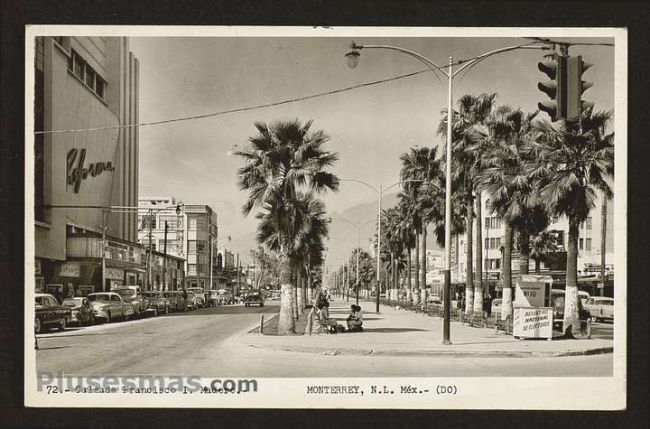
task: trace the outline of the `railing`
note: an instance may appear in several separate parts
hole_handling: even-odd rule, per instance
[[[512,334],[512,318],[510,317],[502,321],[499,315],[495,315],[487,316],[485,312],[474,312],[464,313],[462,309],[452,308],[450,312],[450,316],[451,320],[460,322],[474,327],[489,328],[496,328],[497,332],[501,330],[508,334]],[[408,311],[412,311],[433,317],[438,317],[442,318],[444,315],[444,309],[442,304],[436,304],[430,303],[420,304],[405,300],[396,300],[380,299],[380,303],[392,307],[398,307]]]

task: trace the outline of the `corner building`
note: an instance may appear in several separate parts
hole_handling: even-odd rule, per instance
[[[129,50],[128,38],[119,37],[37,37],[35,43],[35,139],[34,144],[35,166],[35,278],[37,291],[81,294],[108,289],[118,284],[138,284],[142,275],[142,250],[137,244],[137,214],[126,210],[117,213],[106,208],[117,206],[136,206],[138,185],[138,128],[132,125],[138,124],[138,61]],[[102,284],[102,248],[106,264],[106,283]],[[102,242],[102,229],[106,232],[106,242]]]

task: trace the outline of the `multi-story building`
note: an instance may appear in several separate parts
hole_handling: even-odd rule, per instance
[[[489,209],[489,198],[482,198],[482,217],[480,225],[482,229],[482,250],[484,277],[488,282],[498,282],[500,278],[502,265],[502,250],[504,243],[505,226],[501,218]],[[595,271],[600,271],[601,255],[601,230],[602,224],[601,211],[602,203],[599,199],[587,220],[580,227],[578,245],[578,276],[586,276]],[[568,220],[564,218],[557,218],[552,220],[548,230],[556,235],[557,253],[558,258],[551,258],[559,262],[560,270],[556,269],[552,264],[541,263],[540,268],[544,272],[565,270],[566,253],[566,247],[568,236]],[[466,282],[466,256],[467,246],[466,237],[463,235],[458,237],[457,280],[461,283]],[[609,271],[613,272],[613,262],[614,256],[612,247],[607,245],[606,262]],[[517,252],[513,249],[512,266],[513,276],[519,272],[519,260]],[[535,268],[534,262],[531,258],[529,272],[534,272]],[[609,227],[607,233],[610,237],[607,241],[611,241],[613,228]],[[612,225],[613,219],[607,219],[608,225]],[[565,281],[558,275],[560,282]],[[480,243],[474,243],[475,247]]]
[[[217,243],[218,233],[216,213],[207,205],[190,205],[177,202],[174,197],[144,197],[139,200],[139,222],[140,228],[138,232],[139,241],[145,248],[153,251],[162,252],[185,259],[185,287],[192,287],[198,286],[207,289],[218,289],[219,281],[215,278],[213,269],[217,256]],[[165,222],[167,226],[167,235],[165,238]]]
[[[137,222],[135,212],[110,210],[115,206],[135,206],[137,202],[138,182],[138,127],[125,126],[138,123],[138,61],[129,50],[128,38],[120,37],[37,37],[35,41],[34,153],[35,279],[37,290],[69,294],[105,290],[116,284],[135,284],[142,279],[141,252],[136,243]],[[102,255],[107,269],[102,274]],[[102,231],[107,239],[102,240]]]

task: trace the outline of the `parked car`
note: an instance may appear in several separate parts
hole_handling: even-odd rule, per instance
[[[198,299],[195,294],[191,291],[187,291],[187,298],[185,301],[185,308],[188,310],[195,310],[200,307],[198,307]]]
[[[553,307],[553,329],[562,332],[563,328],[563,324],[565,303],[565,291],[558,289],[551,289],[551,304]],[[587,330],[589,330],[591,316],[589,311],[584,308],[580,299],[577,299],[579,319],[582,327],[587,325]]]
[[[132,303],[134,311],[134,315],[138,317],[143,315],[146,308],[146,304],[140,286],[134,285],[127,286],[119,286],[112,291],[119,294],[125,302]]]
[[[65,298],[62,305],[71,309],[71,313],[70,322],[80,325],[93,325],[95,322],[95,315],[90,302],[86,297]]]
[[[579,299],[582,301],[582,305],[584,306],[586,302],[587,299],[590,298],[590,294],[588,292],[584,291],[579,291],[578,294]]]
[[[94,311],[95,318],[103,319],[107,323],[109,323],[115,319],[120,318],[127,321],[134,313],[133,306],[132,304],[124,301],[120,295],[114,292],[101,292],[99,293],[93,293],[88,295],[88,298]]]
[[[192,292],[194,296],[196,308],[200,308],[206,306],[206,295],[204,289],[200,287],[189,287],[191,288],[186,288],[187,292]]]
[[[159,313],[168,314],[170,309],[170,301],[165,297],[161,291],[147,291],[143,294],[147,304],[145,310],[148,314],[152,314],[156,317]]]
[[[614,299],[607,297],[591,297],[586,300],[585,304],[585,308],[589,311],[592,318],[592,321],[609,320],[613,322],[614,318]]]
[[[264,305],[264,298],[262,293],[258,292],[252,292],[254,293],[250,293],[245,297],[244,302],[245,306],[258,305],[261,307],[265,306]]]
[[[169,302],[169,306],[170,310],[175,311],[186,311],[186,301],[181,291],[164,291],[163,295]]]
[[[496,298],[492,300],[490,311],[490,315],[495,317],[501,314],[502,300],[501,298]]]
[[[60,305],[54,296],[50,294],[37,293],[35,296],[35,331],[37,334],[42,332],[47,329],[55,327],[61,331],[65,330],[67,324],[71,316],[71,310],[69,307]]]

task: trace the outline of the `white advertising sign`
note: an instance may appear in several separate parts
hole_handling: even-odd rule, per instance
[[[72,277],[76,278],[80,277],[80,265],[76,263],[63,263],[60,267],[60,276],[63,277]]]
[[[553,308],[549,307],[535,308],[523,308],[519,307],[514,309],[513,330],[513,336],[527,338],[552,338],[553,316]]]
[[[109,279],[122,280],[124,276],[124,271],[120,269],[112,268],[107,268],[106,271],[106,279]]]
[[[516,282],[515,299],[513,305],[517,307],[544,307],[546,305],[546,285],[553,282],[549,276],[541,276],[523,275],[518,277]]]

